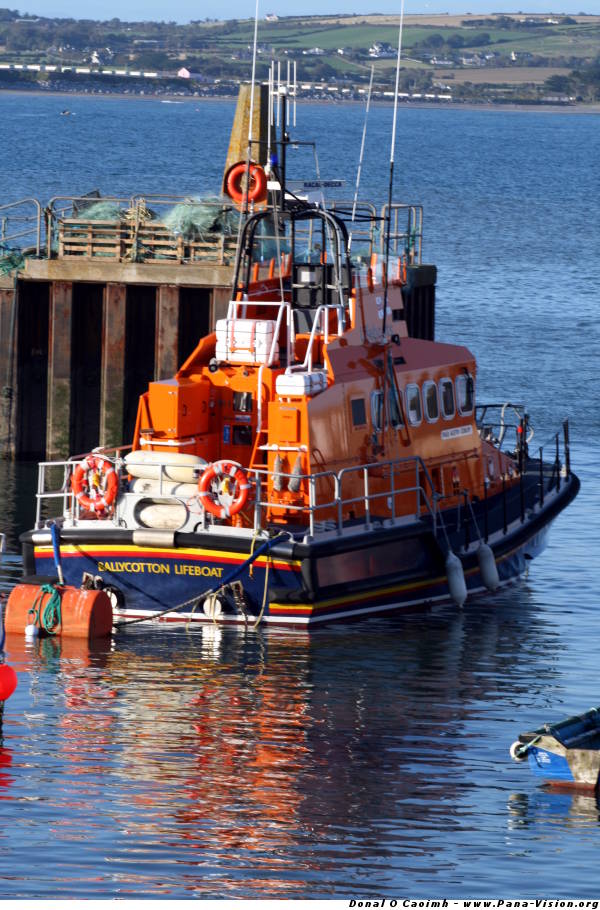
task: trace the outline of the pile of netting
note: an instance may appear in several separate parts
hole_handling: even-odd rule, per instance
[[[217,198],[209,198],[201,199],[192,197],[173,206],[163,217],[158,219],[176,238],[180,236],[187,242],[214,239],[215,234],[235,235],[238,230],[240,214],[237,210],[224,204]]]
[[[25,258],[23,254],[20,250],[13,249],[5,245],[0,243],[0,276],[10,275],[24,267],[25,262]]]
[[[100,200],[87,205],[83,206],[78,206],[76,211],[73,212],[72,218],[77,218],[81,217],[82,223],[103,221],[112,222],[124,220],[127,215],[127,210],[114,201],[108,200]]]

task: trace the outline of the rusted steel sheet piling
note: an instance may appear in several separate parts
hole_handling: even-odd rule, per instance
[[[101,394],[99,445],[115,445],[120,438],[123,428],[125,384],[125,328],[126,306],[126,286],[122,284],[110,283],[105,286],[104,295],[102,338]]]

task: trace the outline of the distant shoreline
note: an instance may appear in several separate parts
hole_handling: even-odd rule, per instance
[[[173,102],[185,104],[197,104],[237,100],[237,93],[206,96],[184,96],[173,94],[138,94],[119,92],[51,91],[14,87],[6,88],[0,87],[0,98],[8,95],[21,96],[75,98],[73,99],[128,100],[162,102]],[[401,107],[424,109],[464,110],[528,112],[568,114],[600,114],[600,103],[583,103],[571,105],[498,103],[480,102],[429,102],[407,101],[402,99],[400,103]],[[337,98],[330,101],[324,99],[307,97],[298,99],[298,104],[347,105],[364,105],[362,100]],[[393,102],[377,100],[372,103],[378,106],[390,106]]]

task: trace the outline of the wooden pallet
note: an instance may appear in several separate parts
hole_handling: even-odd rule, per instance
[[[103,258],[121,262],[174,262],[178,263],[195,262],[208,262],[219,265],[232,263],[235,254],[236,238],[218,233],[209,239],[187,240],[180,236],[175,236],[165,225],[155,222],[143,222],[137,226],[127,221],[98,221],[88,222],[75,218],[58,220],[58,257],[62,259],[79,258],[91,259]]]

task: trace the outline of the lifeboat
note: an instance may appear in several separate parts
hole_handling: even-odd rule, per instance
[[[543,548],[551,521],[576,497],[580,484],[570,466],[568,422],[543,446],[532,447],[532,422],[523,403],[478,403],[476,357],[464,346],[434,340],[432,331],[408,331],[412,288],[421,271],[421,207],[395,204],[379,214],[373,205],[361,209],[361,256],[352,251],[358,230],[356,212],[309,201],[286,191],[286,175],[274,156],[269,172],[269,200],[247,210],[240,231],[239,250],[228,310],[171,379],[151,382],[141,397],[131,450],[95,450],[91,459],[65,461],[64,513],[57,523],[65,583],[77,586],[86,572],[110,592],[116,623],[144,620],[312,627],[321,623],[412,609],[419,604],[452,601],[459,608],[476,593],[488,596],[520,575]],[[27,576],[53,575],[53,538],[43,517],[46,497],[57,497],[48,463],[40,466],[36,526],[21,537]],[[408,230],[380,240],[379,225],[406,222]],[[285,129],[278,144],[279,161],[285,162],[292,150]]]

